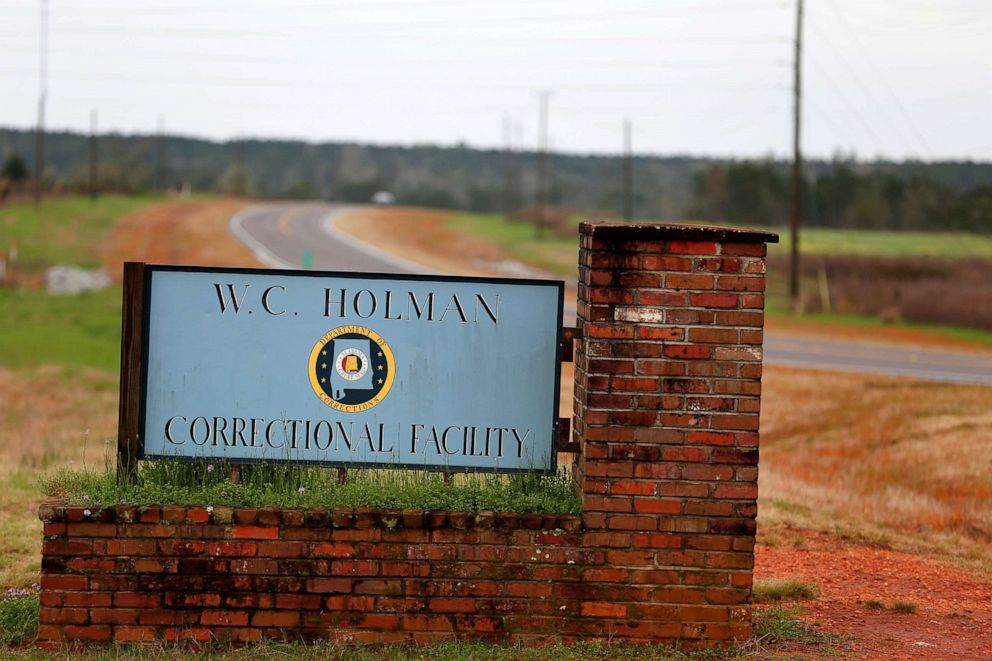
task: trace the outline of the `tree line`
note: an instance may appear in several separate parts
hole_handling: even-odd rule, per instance
[[[99,136],[98,189],[130,194],[154,188],[179,188],[269,198],[320,199],[367,203],[376,191],[390,191],[400,204],[495,212],[514,212],[534,202],[537,156],[532,150],[508,154],[496,149],[428,145],[400,146],[249,139],[221,142],[177,136],[107,134]],[[837,227],[889,229],[964,229],[992,233],[992,162],[865,162],[839,157],[806,162],[802,191],[804,224]],[[634,218],[667,220],[688,219],[756,225],[785,224],[789,184],[787,163],[770,159],[749,160],[641,155],[634,157]],[[619,217],[623,206],[622,156],[556,154],[552,155],[549,203],[595,217]],[[48,190],[86,191],[89,184],[89,135],[72,132],[50,132],[46,137],[44,184]],[[17,156],[25,163],[34,163],[34,131],[0,128],[0,163]]]

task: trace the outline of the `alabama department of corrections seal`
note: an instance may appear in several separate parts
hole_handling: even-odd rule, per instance
[[[349,413],[366,411],[380,403],[388,393],[393,383],[395,372],[394,358],[390,347],[378,333],[366,327],[351,325],[345,325],[330,330],[317,341],[310,354],[308,372],[311,385],[315,393],[324,404],[336,410]]]

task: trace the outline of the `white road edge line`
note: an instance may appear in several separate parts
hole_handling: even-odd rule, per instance
[[[286,269],[293,269],[297,267],[279,258],[245,229],[242,224],[244,217],[257,208],[257,206],[252,206],[235,213],[229,220],[229,230],[240,240],[250,248],[258,259],[273,268]]]
[[[326,212],[321,223],[321,229],[335,240],[339,241],[352,249],[363,253],[370,257],[389,263],[396,267],[415,274],[424,274],[428,272],[425,265],[418,264],[393,254],[347,234],[336,227],[336,223],[339,217],[350,211],[354,211],[358,207],[344,207]]]

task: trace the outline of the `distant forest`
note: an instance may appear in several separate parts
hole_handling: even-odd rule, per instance
[[[519,210],[533,202],[536,176],[536,155],[532,152],[507,153],[461,146],[393,146],[250,139],[224,142],[173,136],[102,134],[98,140],[100,190],[128,193],[187,185],[193,190],[276,198],[318,199],[366,203],[377,190],[392,191],[398,203],[486,212]],[[992,162],[866,162],[839,158],[806,162],[803,184],[804,224],[851,228],[941,230],[958,229],[992,233]],[[787,220],[789,182],[788,163],[769,159],[735,160],[681,156],[642,155],[634,157],[634,216],[643,219],[688,219],[758,225],[783,225]],[[622,207],[622,159],[618,156],[553,154],[549,201],[556,206],[595,217],[617,217]],[[54,132],[46,135],[45,185],[53,189],[85,191],[88,185],[89,139],[84,133]],[[35,138],[32,130],[0,129],[0,163],[16,153],[33,166]]]

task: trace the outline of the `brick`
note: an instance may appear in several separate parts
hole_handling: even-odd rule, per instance
[[[623,604],[610,603],[606,602],[582,602],[580,609],[581,615],[589,617],[598,617],[623,618],[627,616],[627,606]]]
[[[739,304],[738,295],[727,293],[695,293],[690,295],[689,299],[692,306],[698,307],[717,308],[736,308]]]
[[[157,631],[154,627],[144,626],[116,626],[113,631],[113,639],[117,642],[127,643],[146,642],[156,641],[157,637]]]
[[[249,619],[248,611],[205,610],[200,617],[200,623],[205,626],[247,626]]]
[[[669,358],[676,359],[694,360],[707,359],[711,357],[712,350],[709,346],[689,345],[669,345],[664,348],[664,355]]]
[[[278,539],[279,535],[279,529],[274,527],[267,527],[243,525],[236,525],[231,528],[231,536],[235,539]],[[236,513],[241,510],[237,510]]]
[[[665,277],[665,286],[674,289],[708,290],[713,288],[714,282],[714,277],[709,275],[687,274],[670,274]]]
[[[96,625],[82,626],[68,625],[63,628],[63,632],[66,638],[70,640],[78,640],[107,641],[111,640],[112,630],[110,626],[106,625]]]
[[[251,626],[256,627],[279,627],[288,628],[298,626],[301,618],[299,612],[283,611],[260,611],[251,615]]]

